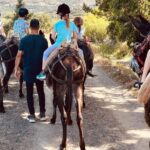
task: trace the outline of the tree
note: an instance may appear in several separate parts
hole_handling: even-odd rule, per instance
[[[106,15],[110,22],[110,24],[108,27],[108,33],[109,33],[111,38],[121,41],[126,41],[129,43],[134,42],[138,33],[134,29],[129,19],[129,16],[134,16],[141,15],[147,18],[148,19],[150,12],[150,1],[148,0],[96,0],[97,5],[102,13],[100,14]]]
[[[24,3],[23,0],[17,0],[17,3],[13,14],[7,14],[9,15],[5,16],[5,20],[6,18],[7,22],[4,26],[4,28],[6,35],[10,32],[8,31],[11,31],[15,20],[18,18],[18,12],[21,7],[24,7]]]
[[[24,4],[23,0],[17,0],[17,3],[15,8],[15,12],[13,20],[13,23],[18,17],[18,13],[20,8],[24,7],[25,4]]]

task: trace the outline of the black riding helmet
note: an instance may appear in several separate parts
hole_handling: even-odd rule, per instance
[[[18,13],[20,17],[24,17],[28,15],[29,13],[28,9],[24,8],[20,8]]]
[[[57,14],[60,14],[61,16],[65,16],[65,15],[70,13],[70,9],[68,5],[64,3],[60,5],[59,5],[57,10]]]

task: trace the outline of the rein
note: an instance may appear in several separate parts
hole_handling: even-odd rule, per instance
[[[55,67],[58,63],[60,63],[62,67],[66,72],[67,70],[67,69],[64,64],[63,65],[62,59],[66,57],[74,57],[79,64],[80,64],[77,68],[72,71],[75,72],[81,68],[82,66],[83,72],[84,74],[83,64],[81,58],[73,53],[70,49],[70,48],[69,46],[65,53],[61,56],[60,53],[57,55],[57,59],[58,58],[53,64],[51,68],[48,64],[48,70],[52,78],[57,82],[61,84],[67,84],[68,80],[67,81],[67,77],[66,75],[65,80],[60,79],[56,77],[53,73],[53,71]],[[73,82],[76,83],[80,83],[84,81],[84,77],[81,79]]]

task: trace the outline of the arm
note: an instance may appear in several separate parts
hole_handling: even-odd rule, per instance
[[[18,51],[15,62],[15,74],[16,78],[19,78],[20,76],[20,68],[19,67],[21,60],[23,52],[22,51]]]
[[[29,28],[28,28],[25,30],[26,34],[29,34]]]
[[[29,25],[26,21],[25,23],[25,32],[28,36],[29,32]]]
[[[2,35],[6,37],[6,36],[3,26],[1,28]]]
[[[78,37],[76,32],[75,32],[73,32],[73,39],[76,39],[77,41]]]
[[[53,30],[52,33],[52,38],[55,42],[56,38],[56,33],[57,35],[56,31]]]

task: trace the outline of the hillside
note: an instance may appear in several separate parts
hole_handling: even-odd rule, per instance
[[[95,0],[41,0],[43,1],[39,0],[24,0],[26,7],[32,12],[39,12],[44,11],[49,13],[53,13],[54,14],[58,5],[62,3],[66,3],[69,4],[69,5],[74,13],[78,13],[82,12],[82,7],[83,3],[85,3],[90,6],[94,6],[95,4]],[[9,11],[13,11],[15,7],[15,5],[17,2],[17,0],[0,0],[0,10],[2,14],[4,14],[8,12]]]

